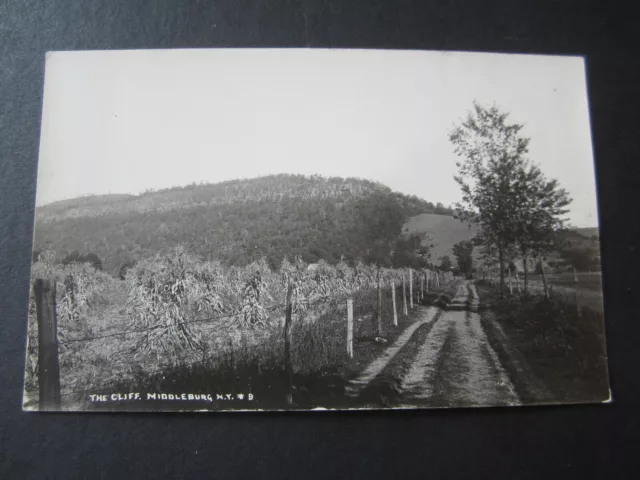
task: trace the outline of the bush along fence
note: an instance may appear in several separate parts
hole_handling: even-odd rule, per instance
[[[199,365],[204,368],[238,370],[256,364],[259,372],[271,368],[284,372],[286,386],[285,403],[292,405],[295,372],[310,372],[347,362],[355,356],[355,342],[366,339],[384,343],[384,335],[399,326],[399,318],[407,317],[429,290],[445,286],[453,280],[452,273],[422,269],[389,269],[359,264],[352,267],[342,262],[334,267],[323,262],[309,265],[299,260],[291,263],[285,260],[277,273],[261,261],[245,267],[224,269],[217,263],[200,261],[179,250],[174,255],[140,263],[128,271],[124,281],[114,279],[83,265],[60,266],[43,263],[34,270],[27,371],[41,410],[58,410],[63,397],[81,397],[88,392],[135,379],[134,369],[148,378],[175,369]],[[124,310],[123,321],[115,325],[99,325],[93,319],[99,310]],[[104,292],[110,288],[126,293],[126,304],[105,305]],[[101,371],[92,370],[85,379],[78,373],[85,365],[100,365]],[[114,381],[99,384],[94,380],[110,378]]]
[[[550,301],[557,302],[575,308],[578,315],[582,316],[583,309],[587,308],[602,313],[603,309],[600,272],[577,272],[574,267],[570,272],[560,273],[547,273],[544,264],[539,260],[537,271],[540,273],[528,274],[526,281],[517,270],[510,268],[505,269],[504,290],[508,296],[542,296]],[[477,267],[475,274],[476,279],[481,281],[492,288],[500,289],[500,275],[498,269]]]

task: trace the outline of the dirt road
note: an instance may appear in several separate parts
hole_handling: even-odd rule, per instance
[[[477,309],[479,299],[474,285],[466,283],[459,286],[455,295],[446,310],[436,307],[421,307],[420,325],[414,331],[404,347],[395,354],[394,358],[387,361],[387,366],[373,379],[355,379],[353,384],[360,386],[359,392],[351,391],[352,395],[357,393],[360,400],[394,406],[479,406],[516,405],[521,403],[505,368],[501,363],[484,330]],[[376,398],[379,392],[384,392],[383,398]],[[385,386],[392,385],[392,395]],[[368,384],[363,388],[363,380]]]

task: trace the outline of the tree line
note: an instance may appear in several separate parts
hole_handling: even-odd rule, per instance
[[[360,260],[366,263],[380,263],[393,268],[407,267],[422,268],[429,266],[428,247],[420,244],[422,239],[401,234],[403,225],[412,216],[431,211],[448,211],[440,204],[435,205],[412,196],[407,196],[370,182],[338,179],[316,180],[300,176],[277,176],[242,181],[228,203],[205,206],[186,204],[184,209],[137,212],[51,219],[37,222],[34,237],[36,250],[54,249],[59,260],[69,256],[71,261],[76,261],[87,252],[96,253],[105,272],[122,277],[135,261],[168,252],[177,245],[184,245],[193,253],[203,258],[215,258],[225,265],[246,265],[265,257],[271,268],[276,268],[285,256],[298,257],[311,264],[322,259],[334,265],[342,259],[352,264]],[[186,187],[185,196],[198,194],[198,200],[208,191],[224,191],[223,187]],[[174,197],[158,195],[156,206],[171,202]],[[240,185],[252,196],[241,197]]]

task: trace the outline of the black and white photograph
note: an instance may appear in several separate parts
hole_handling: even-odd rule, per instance
[[[23,411],[192,411],[338,410],[495,407],[612,402],[606,352],[597,197],[585,68],[583,57],[434,51],[265,48],[48,52],[46,57],[25,361]]]

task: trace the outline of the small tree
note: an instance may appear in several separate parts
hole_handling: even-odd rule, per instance
[[[128,271],[136,265],[136,261],[132,259],[128,260],[120,267],[119,271],[119,275],[118,275],[121,280],[125,280]]]
[[[449,137],[454,146],[454,151],[461,159],[457,164],[459,172],[455,179],[461,188],[463,198],[458,207],[460,219],[478,225],[480,229],[475,241],[482,246],[485,260],[494,259],[500,270],[500,294],[504,294],[506,264],[518,249],[526,267],[527,255],[541,256],[551,248],[554,234],[563,224],[560,216],[566,212],[565,207],[571,202],[568,196],[555,180],[547,180],[537,166],[531,164],[526,156],[530,139],[519,134],[524,125],[507,123],[508,114],[501,112],[496,106],[485,108],[474,102],[474,109],[460,125],[454,128]]]
[[[460,273],[468,277],[473,270],[473,259],[472,255],[474,247],[473,243],[470,241],[462,241],[457,243],[453,247],[453,253],[456,258],[457,266]]]
[[[90,252],[86,255],[81,257],[81,262],[90,264],[97,270],[102,270],[102,262],[98,256],[94,253]]]
[[[439,269],[445,272],[449,271],[451,269],[452,265],[452,264],[451,260],[449,256],[446,255],[442,257],[441,262]]]
[[[519,211],[514,225],[515,239],[518,255],[522,259],[524,279],[524,293],[527,294],[528,284],[528,256],[533,256],[536,265],[549,252],[556,249],[556,241],[559,233],[565,226],[566,221],[562,216],[568,212],[566,207],[572,202],[566,191],[559,187],[557,180],[548,180],[537,165],[528,165],[520,170],[520,181],[519,196],[516,201]]]
[[[496,106],[485,108],[474,102],[474,109],[460,125],[454,128],[449,137],[454,146],[454,152],[462,159],[456,163],[460,173],[454,177],[461,188],[463,197],[462,202],[457,205],[460,219],[480,225],[482,230],[481,240],[485,246],[495,250],[500,272],[500,293],[504,294],[504,270],[507,251],[514,244],[513,222],[517,214],[517,206],[514,201],[518,191],[517,177],[519,171],[526,161],[524,157],[528,150],[529,139],[519,135],[522,125],[507,123],[508,114],[500,112]]]
[[[78,250],[74,250],[66,255],[61,262],[62,265],[67,265],[71,263],[80,263],[81,261],[81,256]]]

